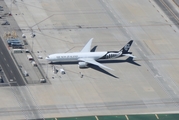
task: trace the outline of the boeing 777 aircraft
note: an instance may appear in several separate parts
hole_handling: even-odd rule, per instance
[[[103,59],[108,59],[121,57],[123,56],[134,57],[131,52],[128,52],[129,49],[133,42],[133,40],[129,41],[121,50],[117,51],[113,51],[99,52],[90,52],[92,42],[93,38],[92,37],[80,52],[68,53],[62,53],[52,54],[46,57],[46,60],[50,61],[51,63],[62,62],[78,62],[79,66],[79,68],[84,68],[88,67],[88,64],[92,64],[100,67],[103,68],[107,69],[112,70],[112,69],[96,61]]]

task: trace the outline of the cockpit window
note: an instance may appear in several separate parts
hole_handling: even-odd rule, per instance
[[[49,58],[49,56],[46,57]]]

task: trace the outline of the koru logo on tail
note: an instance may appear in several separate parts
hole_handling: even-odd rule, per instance
[[[130,44],[128,44],[124,46],[124,50],[127,51],[128,51],[129,47],[130,49]]]

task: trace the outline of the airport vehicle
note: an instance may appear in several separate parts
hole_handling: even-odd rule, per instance
[[[14,49],[18,49],[18,48],[22,49],[23,47],[22,43],[11,43],[11,47]]]
[[[29,54],[27,54],[28,61],[29,60],[34,60],[32,56]]]
[[[1,24],[2,25],[9,25],[11,24],[7,21],[6,21]]]
[[[20,42],[20,40],[16,39],[10,39],[6,41],[8,42],[6,43],[18,42]]]
[[[15,46],[18,47],[16,46],[20,47],[24,46],[23,45],[21,41],[16,39],[9,39],[11,40],[7,40],[8,45],[9,47],[13,46],[11,47]]]
[[[79,68],[84,68],[88,67],[88,64],[92,64],[100,67],[103,68],[107,69],[112,70],[112,69],[96,61],[103,59],[108,59],[121,57],[123,56],[134,57],[131,52],[128,52],[129,49],[133,42],[133,40],[129,41],[121,50],[117,51],[113,51],[99,52],[90,52],[91,46],[91,45],[93,38],[91,38],[81,51],[82,52],[66,53],[62,53],[52,54],[46,57],[46,60],[50,61],[51,63],[62,62],[78,62]]]

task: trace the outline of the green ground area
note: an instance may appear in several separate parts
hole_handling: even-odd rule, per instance
[[[107,116],[92,116],[78,117],[74,117],[58,118],[47,118],[44,120],[179,120],[179,114],[144,114],[142,115],[123,115]]]

